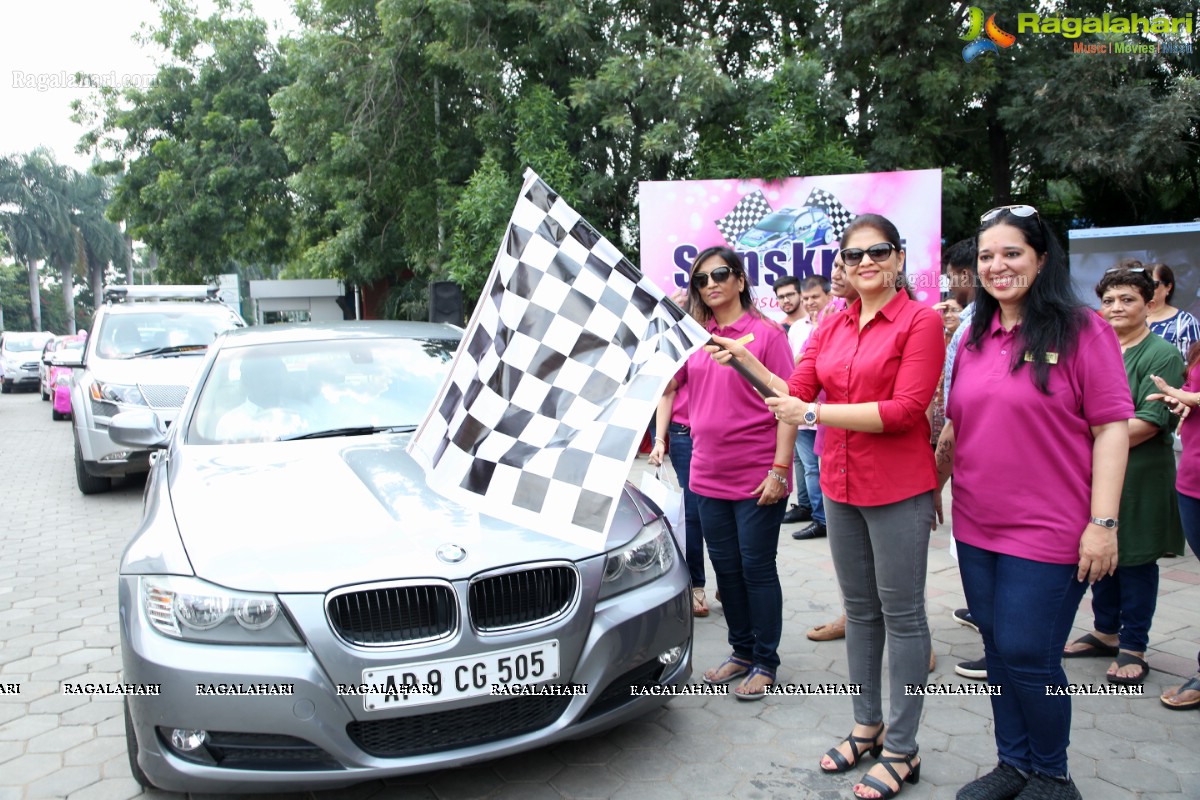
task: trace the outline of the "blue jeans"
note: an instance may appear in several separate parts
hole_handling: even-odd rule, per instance
[[[1119,634],[1119,645],[1121,649],[1133,652],[1145,652],[1148,642],[1149,631],[1156,608],[1159,583],[1159,567],[1155,561],[1143,565],[1119,567],[1113,575],[1104,577],[1092,586],[1092,603],[1095,630],[1107,634]]]
[[[797,433],[795,448],[798,459],[802,465],[804,486],[812,513],[811,519],[822,525],[826,525],[826,517],[823,504],[823,498],[819,483],[819,461],[814,451],[816,431],[800,428]],[[799,478],[799,470],[796,477]]]
[[[690,465],[692,453],[692,441],[688,427],[674,423],[669,423],[668,431],[670,460],[673,466],[684,497],[685,542],[685,556],[693,586],[704,587],[706,582],[701,521],[696,496],[690,489]]]
[[[1177,492],[1181,521],[1185,537],[1193,555],[1200,558],[1200,498],[1193,497],[1182,493]],[[1197,661],[1200,668],[1200,652],[1198,652]]]
[[[989,551],[958,541],[959,568],[968,607],[982,634],[989,684],[1001,687],[1001,694],[991,698],[999,760],[1026,772],[1034,771],[1050,777],[1067,776],[1067,757],[1071,720],[1070,695],[1047,695],[1048,686],[1065,687],[1068,681],[1062,665],[1062,653],[1087,584],[1076,580],[1077,565],[1049,564]]]
[[[722,606],[728,628],[728,640],[733,653],[773,672],[780,663],[778,652],[782,628],[782,591],[778,575],[776,559],[780,527],[786,508],[786,500],[760,507],[756,498],[741,500],[726,500],[697,495],[699,511],[704,521],[704,536],[722,600]]]

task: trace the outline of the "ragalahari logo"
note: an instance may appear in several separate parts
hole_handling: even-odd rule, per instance
[[[969,63],[985,53],[999,54],[1000,48],[1009,48],[1017,41],[1015,36],[1002,30],[996,23],[994,14],[988,16],[985,23],[983,10],[972,6],[969,10],[969,31],[959,39],[971,42],[964,47],[962,54],[965,62]]]

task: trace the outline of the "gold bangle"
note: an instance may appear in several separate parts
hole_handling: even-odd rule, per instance
[[[767,389],[771,389],[773,381],[775,378],[774,372],[769,372],[769,378],[766,384]]]

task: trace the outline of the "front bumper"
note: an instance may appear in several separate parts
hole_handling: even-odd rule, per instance
[[[364,781],[469,764],[593,734],[635,718],[668,701],[666,696],[633,696],[628,685],[675,685],[687,682],[691,673],[692,616],[687,571],[682,558],[676,558],[670,573],[651,584],[596,604],[585,598],[567,618],[540,628],[492,638],[486,645],[496,649],[555,637],[562,644],[561,683],[586,684],[588,694],[566,697],[477,697],[384,712],[364,712],[362,697],[337,695],[337,685],[369,668],[439,658],[424,648],[402,648],[381,652],[356,650],[318,632],[312,623],[325,598],[315,595],[282,597],[307,645],[287,647],[208,645],[175,640],[155,632],[145,620],[138,597],[138,576],[121,576],[120,599],[124,683],[160,685],[161,695],[128,697],[139,749],[139,765],[154,785],[174,792],[259,792],[338,787]],[[195,762],[175,752],[165,739],[174,728],[221,732],[221,741],[262,741],[263,752],[215,764]],[[197,684],[291,685],[288,696],[197,696]],[[424,745],[407,755],[380,757],[369,754],[365,737],[412,735],[418,729]],[[682,656],[673,665],[660,664],[658,654],[682,646]]]

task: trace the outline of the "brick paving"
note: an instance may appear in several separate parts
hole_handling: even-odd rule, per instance
[[[119,555],[140,514],[142,485],[129,481],[108,494],[83,498],[74,485],[70,423],[51,421],[49,405],[36,394],[0,395],[0,689],[19,683],[19,693],[0,691],[0,800],[65,796],[82,800],[120,800],[144,794],[128,774],[120,700],[61,695],[63,680],[120,681],[116,578]],[[479,765],[318,793],[297,792],[286,797],[347,798],[639,798],[847,798],[857,774],[826,776],[817,767],[819,755],[845,735],[852,724],[848,697],[770,697],[759,703],[740,703],[729,697],[679,697],[667,707],[607,733]],[[1070,767],[1086,800],[1159,800],[1200,797],[1200,761],[1193,747],[1200,729],[1200,712],[1171,712],[1157,702],[1161,689],[1193,673],[1200,634],[1200,564],[1191,556],[1163,561],[1159,602],[1148,659],[1152,667],[1143,697],[1076,697]],[[843,643],[809,643],[804,630],[840,613],[827,541],[794,542],[788,535],[796,526],[783,526],[779,562],[785,596],[781,682],[845,683],[847,672]],[[981,696],[928,697],[920,737],[924,764],[921,783],[903,790],[909,800],[949,800],[961,785],[995,766],[989,703]],[[957,569],[948,552],[948,529],[942,528],[931,541],[928,606],[938,665],[932,683],[975,684],[953,674],[954,663],[982,655],[977,634],[953,622],[949,612],[964,604]],[[696,621],[695,672],[716,664],[726,653],[720,603],[712,603],[713,615]],[[1104,685],[1106,660],[1067,661],[1072,683]],[[1091,628],[1086,599],[1076,620],[1079,633]]]

